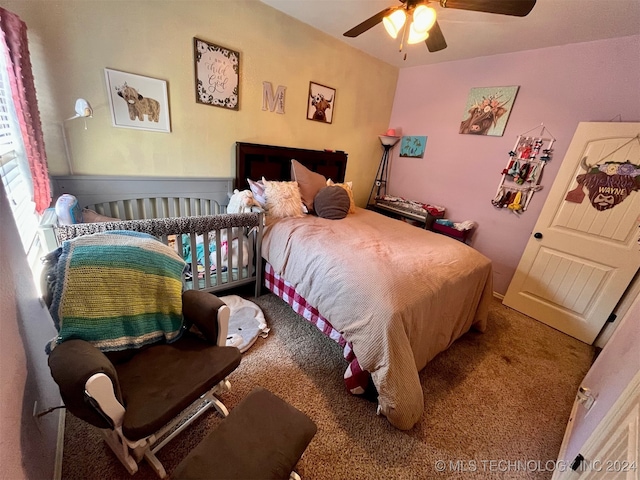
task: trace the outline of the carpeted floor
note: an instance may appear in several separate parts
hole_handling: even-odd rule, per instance
[[[306,480],[373,479],[488,478],[492,479],[551,478],[551,461],[556,460],[577,387],[591,365],[594,355],[593,348],[514,311],[493,300],[487,333],[470,332],[437,357],[420,373],[425,399],[424,416],[411,431],[400,431],[375,414],[376,404],[350,395],[345,390],[342,377],[346,364],[337,345],[296,314],[282,301],[271,293],[252,300],[262,307],[271,330],[267,339],[260,338],[244,355],[241,365],[230,377],[232,391],[224,395],[223,400],[231,409],[258,384],[267,388],[310,416],[318,426],[318,431],[295,470]],[[64,479],[126,479],[131,477],[92,428],[69,414],[67,418],[62,472]],[[221,420],[213,410],[162,449],[157,455],[170,474],[180,461]],[[143,461],[134,478],[141,480],[157,478],[149,466]]]

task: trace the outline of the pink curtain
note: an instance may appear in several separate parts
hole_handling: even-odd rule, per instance
[[[28,46],[26,25],[18,16],[0,7],[0,34],[4,45],[12,95],[28,161],[33,181],[34,193],[34,200],[37,212],[41,214],[50,205],[51,199],[46,155],[42,130]]]

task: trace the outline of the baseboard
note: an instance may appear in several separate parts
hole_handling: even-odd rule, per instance
[[[497,292],[493,291],[493,296],[497,299],[501,301],[504,299],[504,295]]]
[[[64,440],[64,436],[66,413],[66,409],[60,409],[58,427],[58,432],[56,444],[56,451],[54,467],[54,473],[53,480],[62,480],[62,464],[63,458]]]

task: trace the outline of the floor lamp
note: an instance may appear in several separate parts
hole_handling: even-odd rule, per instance
[[[93,112],[92,108],[88,101],[84,99],[80,98],[76,100],[75,106],[75,110],[76,114],[69,118],[64,120],[61,124],[63,139],[65,150],[66,157],[69,168],[69,172],[72,176],[74,174],[72,164],[71,156],[67,138],[66,133],[66,122],[78,118],[92,118]],[[86,120],[85,122],[85,130],[87,129]]]
[[[381,160],[374,183],[371,190],[368,202],[368,205],[375,204],[375,200],[381,196],[387,193],[389,160],[389,154],[394,145],[400,140],[400,136],[390,135],[378,135],[383,148],[383,152]]]

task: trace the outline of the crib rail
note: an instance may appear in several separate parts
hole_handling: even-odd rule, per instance
[[[102,215],[127,220],[161,218],[216,215],[221,213],[225,210],[217,201],[209,199],[185,197],[164,197],[153,198],[139,198],[100,203],[92,205],[86,207]]]
[[[54,199],[65,193],[75,196],[80,207],[93,209],[104,215],[129,220],[143,218],[159,218],[169,216],[205,215],[223,213],[213,207],[208,212],[204,204],[199,212],[196,203],[201,199],[214,201],[223,206],[228,203],[228,193],[233,191],[233,178],[193,177],[104,176],[96,175],[73,175],[71,176],[55,176],[51,178]],[[120,212],[129,212],[121,217]],[[171,204],[180,203],[179,208]]]
[[[64,225],[54,228],[59,243],[82,235],[115,230],[131,230],[150,234],[158,238],[164,243],[173,247],[179,255],[184,256],[186,246],[190,247],[190,275],[186,275],[183,282],[186,288],[211,292],[228,289],[255,282],[255,295],[259,297],[262,280],[261,246],[263,229],[263,213],[244,213],[171,217]],[[204,255],[198,258],[199,244]],[[247,252],[243,247],[246,243]]]

